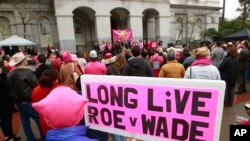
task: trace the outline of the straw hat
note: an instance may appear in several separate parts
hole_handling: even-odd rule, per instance
[[[51,91],[49,95],[47,97],[40,101],[32,105],[36,111],[43,116],[47,124],[54,129],[59,128],[63,128],[77,125],[83,117],[84,115],[84,105],[86,104],[87,100],[83,97],[78,94],[73,90],[68,87],[62,86],[60,86]]]
[[[11,59],[9,63],[10,66],[14,66],[20,63],[25,59],[26,59],[26,56],[22,53],[24,52],[19,52],[15,54],[11,57]]]

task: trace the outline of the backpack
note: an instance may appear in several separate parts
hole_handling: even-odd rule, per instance
[[[152,64],[153,70],[160,70],[160,62],[158,61],[153,61]]]

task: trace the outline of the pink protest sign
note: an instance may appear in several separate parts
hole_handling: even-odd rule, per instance
[[[98,127],[97,130],[107,131],[106,128],[114,129],[115,132],[111,132],[114,130],[108,130],[112,133],[120,134],[126,136],[134,135],[132,136],[139,139],[144,139],[148,137],[165,140],[168,139],[172,141],[183,140],[202,140],[211,141],[216,140],[215,137],[217,134],[217,118],[221,116],[221,113],[218,114],[219,101],[220,97],[220,90],[216,89],[183,87],[155,85],[137,84],[125,84],[113,83],[116,81],[105,81],[105,76],[103,82],[93,81],[84,81],[83,85],[84,89],[84,94],[89,100],[87,107],[88,115],[86,115],[86,120],[87,124],[94,127]]]
[[[114,41],[119,41],[132,40],[133,38],[132,29],[127,29],[123,30],[112,30],[113,38]]]

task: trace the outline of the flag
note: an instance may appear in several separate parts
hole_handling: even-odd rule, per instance
[[[114,41],[119,41],[132,40],[133,39],[132,30],[133,29],[126,29],[124,30],[112,30],[113,38]]]

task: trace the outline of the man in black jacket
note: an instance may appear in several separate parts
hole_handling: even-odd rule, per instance
[[[124,76],[134,76],[149,77],[153,77],[153,71],[151,66],[150,63],[145,60],[139,56],[140,54],[140,47],[138,46],[134,46],[131,50],[133,57],[129,58],[127,63],[124,68],[123,73]]]
[[[242,41],[241,44],[242,49],[238,57],[239,65],[239,67],[237,77],[236,92],[234,93],[240,94],[246,92],[246,82],[244,74],[247,68],[247,64],[249,57],[250,53],[248,47],[249,49],[249,45],[247,41]]]
[[[13,66],[14,64],[16,67],[14,70],[9,73],[7,78],[8,84],[11,87],[10,92],[10,96],[14,98],[15,101],[19,111],[23,128],[28,141],[32,141],[36,140],[31,128],[30,118],[32,118],[37,124],[41,134],[41,128],[38,114],[33,108],[31,104],[31,95],[33,88],[37,85],[38,81],[34,73],[34,71],[28,68],[28,64],[26,56],[21,52],[19,52],[12,56],[9,65]]]

